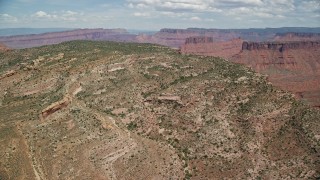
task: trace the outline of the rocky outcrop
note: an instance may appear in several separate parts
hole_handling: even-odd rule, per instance
[[[5,74],[0,75],[0,80],[5,78],[8,77],[12,76],[17,73],[16,72],[15,70],[10,70],[4,73]]]
[[[208,56],[212,56],[221,57],[227,59],[228,59],[233,56],[240,52],[242,45],[243,40],[239,38],[230,40],[231,41],[223,41],[215,42],[213,37],[207,37],[201,36],[199,37],[193,37],[187,38],[184,45],[182,45],[180,50],[182,54],[192,54]]]
[[[49,116],[50,115],[63,108],[67,107],[71,100],[71,98],[70,97],[66,97],[61,100],[52,104],[46,108],[41,112],[41,115],[40,119],[43,120]]]
[[[162,94],[157,98],[160,102],[167,102],[165,101],[170,102],[174,102],[178,104],[183,105],[183,103],[180,96],[175,95],[166,93]]]
[[[297,97],[305,100],[314,106],[320,107],[320,41],[296,41],[294,42],[264,42],[260,43],[254,42],[243,42],[241,52],[230,59],[234,62],[244,64],[259,72],[266,74],[270,82],[281,88],[295,93]]]
[[[124,29],[79,29],[77,30],[68,31],[60,32],[46,33],[40,34],[26,35],[10,36],[0,37],[0,42],[11,48],[15,48],[15,49],[35,47],[45,45],[56,44],[67,41],[78,40],[98,40],[121,41],[134,41],[135,35],[130,34]]]

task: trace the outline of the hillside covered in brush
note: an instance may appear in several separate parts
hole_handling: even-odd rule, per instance
[[[0,52],[0,179],[193,179],[309,179],[320,178],[320,112],[309,107],[294,99],[292,94],[280,90],[267,83],[265,76],[256,73],[242,65],[232,63],[219,58],[182,55],[167,47],[149,44],[121,43],[82,41],[73,41],[60,44],[28,49],[6,51]]]

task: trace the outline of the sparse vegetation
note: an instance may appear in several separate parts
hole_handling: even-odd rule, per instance
[[[120,179],[150,179],[154,177],[162,179],[220,179],[224,178],[235,179],[280,179],[289,177],[307,179],[319,176],[317,170],[319,160],[316,155],[319,151],[319,112],[293,99],[291,95],[267,84],[266,79],[243,66],[231,63],[219,58],[181,55],[168,48],[149,44],[73,41],[50,46],[8,52],[1,54],[0,73],[15,69],[17,74],[0,80],[0,152],[3,156],[0,165],[0,175],[4,172],[14,178],[23,177],[34,179],[34,168],[42,179],[61,179],[91,177],[106,177],[111,179],[115,176]],[[50,111],[43,111],[50,106]],[[25,67],[16,70],[18,66]]]

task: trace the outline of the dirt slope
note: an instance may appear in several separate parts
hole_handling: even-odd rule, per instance
[[[0,79],[0,171],[0,179],[184,179],[315,179],[319,177],[320,127],[320,112],[312,109],[295,100],[291,94],[280,90],[267,83],[266,78],[241,65],[231,63],[219,58],[182,55],[168,48],[155,45],[114,43],[83,41],[75,41],[62,44],[0,53],[0,74],[11,74]]]

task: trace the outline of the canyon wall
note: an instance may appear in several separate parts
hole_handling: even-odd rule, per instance
[[[320,28],[296,28],[270,28],[260,29],[256,28],[244,29],[203,29],[199,28],[177,29],[162,29],[158,32],[154,34],[148,34],[142,33],[138,35],[129,33],[123,29],[80,29],[61,32],[55,32],[39,34],[27,35],[5,36],[0,36],[0,42],[1,42],[9,47],[14,49],[35,47],[44,45],[55,44],[67,41],[76,40],[102,40],[127,42],[153,43],[168,46],[174,48],[179,48],[184,45],[187,38],[194,37],[211,37],[213,42],[217,42],[228,41],[240,38],[247,41],[274,41],[276,36],[280,41],[286,33],[295,32],[298,36],[304,33],[316,34],[320,32]]]
[[[212,37],[207,37],[201,36],[203,37],[191,37],[186,39],[185,44],[181,46],[181,50],[180,50],[182,54],[193,54],[207,56],[215,56],[225,58],[223,59],[228,59],[233,56],[240,52],[242,45],[243,40],[239,38],[230,40],[231,41],[220,41],[216,42]]]
[[[243,29],[205,29],[199,28],[177,29],[162,29],[157,33],[153,35],[140,35],[136,38],[138,42],[145,42],[159,44],[176,48],[180,48],[183,44],[184,45],[187,38],[200,36],[209,37],[215,42],[226,41],[231,41],[229,40],[240,38],[247,41],[256,41],[260,42],[265,41],[273,41],[276,35],[280,33],[284,34],[285,33],[293,32],[298,33],[316,33],[320,32],[320,28],[304,28],[286,27],[284,28],[267,28],[261,29],[257,28]]]
[[[254,42],[243,42],[242,48],[241,52],[231,58],[231,61],[243,64],[250,67],[259,72],[267,75],[270,82],[283,89],[295,93],[297,97],[307,101],[311,106],[320,107],[320,41],[297,41],[295,42],[264,42],[260,43]]]
[[[265,38],[266,36],[262,36],[257,32],[252,31],[248,32],[243,32],[240,30],[234,30],[212,29],[204,29],[191,28],[187,29],[162,29],[157,33],[152,36],[137,37],[140,41],[139,42],[146,42],[159,44],[175,48],[179,48],[183,45],[184,45],[187,38],[194,37],[209,37],[211,38],[213,42],[227,41],[241,37],[242,38],[249,40],[257,40],[261,37]],[[273,37],[271,34],[267,36]],[[267,37],[267,39],[269,39],[269,37]]]

